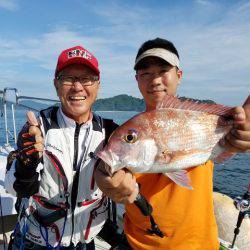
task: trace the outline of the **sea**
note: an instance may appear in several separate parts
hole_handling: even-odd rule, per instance
[[[247,187],[250,183],[250,153],[239,153],[232,158],[221,164],[216,164],[214,171],[214,191],[223,193],[233,198],[244,195],[243,194],[247,191]],[[129,119],[133,116],[137,114],[137,112],[125,111],[100,111],[95,112],[105,118],[113,119],[116,123],[121,124]],[[26,121],[26,110],[22,109],[17,109],[15,113],[16,127],[18,131]],[[5,135],[5,128],[3,116],[3,111],[2,113],[0,109],[0,145],[2,145],[6,142]],[[7,112],[10,131],[12,131],[12,117],[10,113],[11,112]],[[10,135],[10,142],[13,143],[13,136]]]

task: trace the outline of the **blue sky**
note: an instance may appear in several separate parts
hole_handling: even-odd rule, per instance
[[[95,54],[100,64],[102,84],[99,99],[125,93],[134,96],[141,97],[134,77],[133,65],[135,56],[139,47],[144,41],[158,37],[167,38],[175,44],[180,54],[181,64],[184,74],[178,93],[190,97],[202,99],[211,99],[227,105],[240,105],[250,93],[250,1],[235,1],[231,0],[211,1],[204,0],[184,1],[160,1],[140,0],[114,1],[62,0],[58,1],[46,0],[41,1],[29,0],[0,0],[0,68],[1,72],[0,83],[0,89],[7,87],[15,87],[19,89],[20,94],[52,98],[56,97],[53,85],[53,76],[58,54],[64,49],[77,45],[82,45]]]

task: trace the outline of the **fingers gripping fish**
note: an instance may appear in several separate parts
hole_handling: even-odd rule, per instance
[[[232,127],[232,121],[231,116],[232,112],[232,108],[216,104],[198,103],[191,100],[182,100],[176,97],[171,96],[167,96],[156,110],[141,113],[135,116],[116,129],[110,138],[106,147],[98,153],[98,156],[110,166],[109,172],[113,173],[118,170],[127,167],[131,172],[150,173],[163,173],[179,185],[192,189],[192,187],[186,169],[202,164],[211,159],[220,162],[232,156],[232,153],[225,152],[225,149],[219,146],[218,142]]]

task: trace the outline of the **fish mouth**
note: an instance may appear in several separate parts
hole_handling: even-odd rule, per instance
[[[107,169],[108,173],[112,174],[116,171],[122,168],[123,167],[119,167],[120,164],[118,162],[118,156],[117,156],[113,153],[107,150],[102,150],[97,153],[97,156],[105,162],[108,166],[106,166],[106,171]]]

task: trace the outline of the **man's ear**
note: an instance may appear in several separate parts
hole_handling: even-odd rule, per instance
[[[135,78],[138,83],[138,74],[137,75],[136,73]]]
[[[58,84],[59,84],[57,79],[55,77],[54,79],[54,84],[57,94],[57,96],[59,96],[58,93],[58,88],[59,90]]]
[[[100,79],[98,82],[98,92],[100,88]]]
[[[183,73],[183,71],[179,69],[177,69],[178,85],[179,85],[182,79]]]

